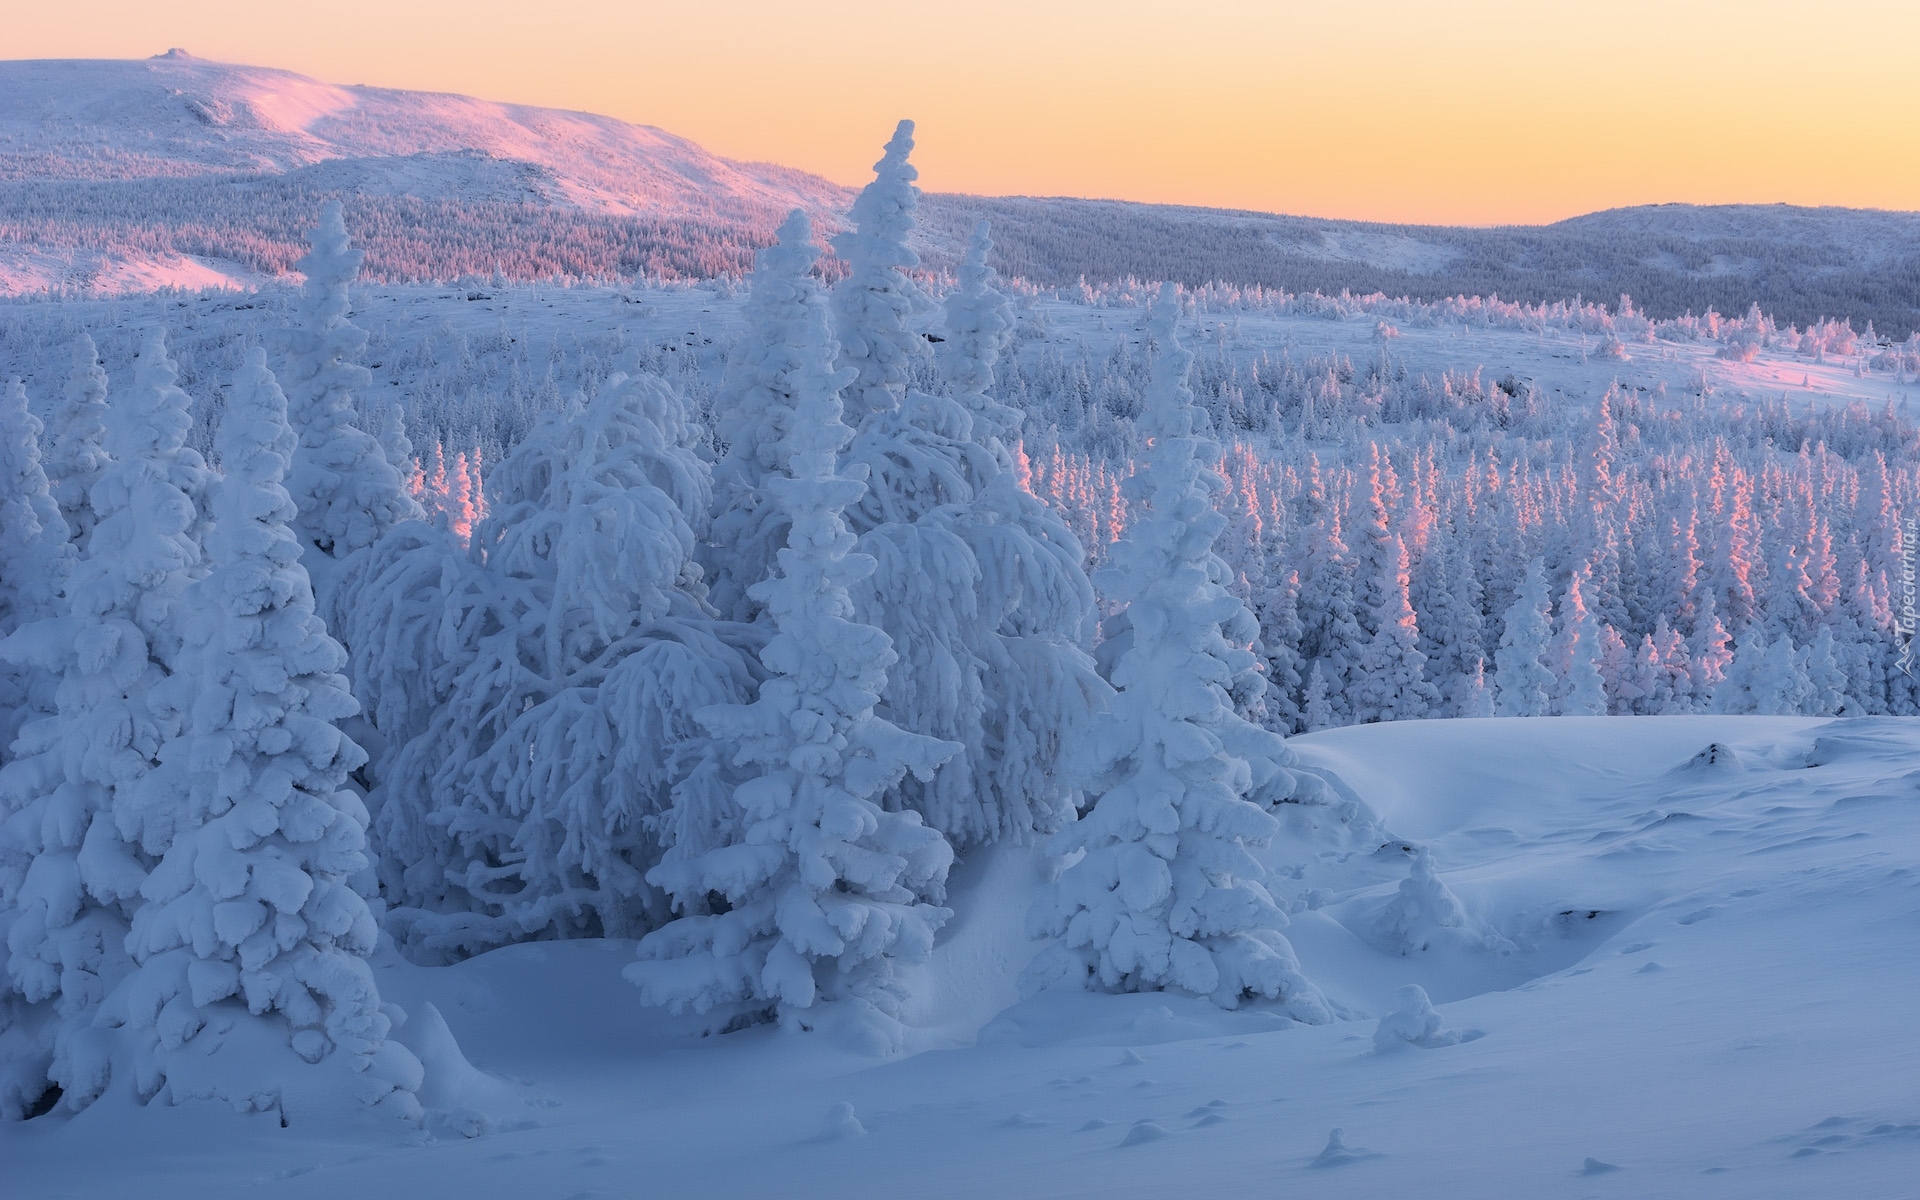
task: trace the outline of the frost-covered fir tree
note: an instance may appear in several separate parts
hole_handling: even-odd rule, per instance
[[[27,722],[47,717],[53,711],[55,674],[40,663],[7,660],[4,639],[18,629],[59,615],[74,559],[66,528],[39,461],[40,422],[29,412],[24,388],[15,379],[0,397],[0,767],[9,761],[16,736]],[[32,1107],[45,1090],[54,1027],[44,1005],[34,1005],[13,985],[5,968],[9,932],[16,921],[29,864],[26,847],[14,846],[5,826],[17,803],[8,791],[23,782],[0,770],[0,1120],[17,1119]]]
[[[1375,620],[1376,632],[1360,660],[1353,702],[1357,722],[1369,722],[1416,719],[1431,715],[1441,702],[1438,692],[1425,677],[1426,658],[1419,648],[1419,633],[1408,595],[1408,566],[1405,546],[1398,535],[1390,535],[1383,563],[1384,578],[1377,589],[1383,602]]]
[[[945,339],[939,353],[941,372],[953,389],[954,397],[972,418],[972,437],[983,445],[996,445],[1004,455],[1007,442],[1018,435],[1024,414],[994,398],[995,366],[1013,336],[1014,317],[1006,296],[994,287],[995,274],[988,260],[993,245],[988,221],[977,222],[969,240],[966,254],[957,271],[957,285],[945,299]],[[1003,464],[1011,470],[1010,457]]]
[[[92,338],[82,331],[73,343],[71,372],[51,417],[44,448],[52,493],[77,548],[83,548],[93,526],[93,513],[88,500],[89,491],[108,461],[104,443],[108,380]]]
[[[373,916],[349,880],[365,868],[366,807],[345,784],[364,755],[337,727],[358,708],[340,671],[346,657],[318,617],[291,523],[296,512],[282,483],[295,445],[281,391],[257,348],[250,352],[229,394],[217,441],[224,475],[214,492],[212,525],[205,538],[210,572],[190,588],[180,666],[149,697],[161,719],[181,730],[160,749],[158,766],[115,799],[116,823],[156,865],[143,881],[126,946],[137,966],[104,1007],[100,1022],[126,1031],[135,1093],[173,1103],[210,1098],[245,1110],[276,1112],[283,1124],[352,1096],[401,1118],[417,1117],[421,1067],[408,1050],[386,1040],[390,1025],[367,961],[378,936]]]
[[[643,878],[661,853],[660,831],[693,809],[708,815],[724,807],[723,753],[698,727],[694,715],[708,706],[744,700],[752,688],[751,631],[712,619],[691,555],[708,510],[710,481],[696,448],[700,436],[678,395],[652,376],[616,374],[592,400],[547,417],[494,470],[496,510],[476,527],[468,555],[450,560],[424,536],[420,554],[441,556],[439,669],[445,681],[421,729],[384,759],[376,773],[381,874],[394,908],[387,923],[415,956],[436,961],[531,937],[639,936],[665,918],[665,897]],[[404,570],[395,564],[397,620],[410,623]],[[374,695],[408,709],[405,689],[381,683]]]
[[[57,615],[74,558],[68,527],[49,486],[40,455],[42,424],[30,411],[24,384],[13,378],[0,395],[0,639],[27,623]],[[14,736],[33,708],[44,708],[51,698],[44,694],[45,674],[30,667],[0,663],[0,763],[6,762]]]
[[[1301,568],[1301,594],[1312,598],[1312,603],[1301,613],[1303,628],[1302,657],[1317,667],[1324,683],[1328,722],[1320,725],[1309,719],[1309,730],[1349,723],[1353,716],[1347,690],[1368,640],[1356,614],[1351,554],[1342,536],[1338,507],[1316,487],[1310,499],[1318,506],[1317,521],[1308,534],[1308,544]],[[1319,478],[1316,463],[1313,477]]]
[[[1148,332],[1157,345],[1141,424],[1150,441],[1131,484],[1135,518],[1104,569],[1109,597],[1127,606],[1129,641],[1110,674],[1118,693],[1091,738],[1098,800],[1048,844],[1059,857],[1080,854],[1038,898],[1029,923],[1034,934],[1062,939],[1029,973],[1034,983],[1060,977],[1120,991],[1179,989],[1231,1008],[1256,997],[1277,1001],[1298,1020],[1325,1021],[1329,1011],[1315,988],[1303,978],[1282,931],[1287,920],[1262,884],[1264,871],[1249,850],[1267,843],[1280,826],[1250,795],[1286,796],[1291,752],[1280,738],[1236,715],[1230,689],[1247,664],[1256,627],[1250,614],[1220,583],[1226,572],[1212,545],[1227,521],[1213,505],[1225,482],[1209,466],[1218,456],[1185,380],[1193,357],[1174,340],[1180,297],[1168,284],[1152,308]]]
[[[1013,318],[1007,300],[993,286],[988,231],[977,228],[947,311],[949,327],[941,364],[953,394],[937,396],[908,386],[928,343],[904,324],[917,294],[903,270],[916,260],[906,244],[917,196],[910,163],[911,125],[904,124],[854,209],[856,230],[835,240],[851,271],[835,290],[843,364],[857,371],[848,410],[866,412],[844,457],[851,472],[865,472],[869,487],[846,516],[877,568],[851,589],[859,618],[884,630],[901,660],[881,700],[882,715],[904,728],[967,748],[928,780],[906,775],[881,801],[885,807],[915,810],[959,847],[1053,831],[1069,816],[1075,800],[1061,758],[1105,690],[1088,656],[1096,612],[1080,546],[1059,517],[1019,487],[1008,439],[1018,435],[1020,415],[992,398],[996,362]]]
[[[1757,712],[1778,715],[1792,715],[1804,713],[1814,696],[1814,689],[1806,668],[1806,652],[1795,645],[1791,637],[1783,634],[1770,643],[1761,687],[1757,698]]]
[[[1855,702],[1847,696],[1848,676],[1839,661],[1839,654],[1832,627],[1823,624],[1805,653],[1805,667],[1809,694],[1804,711],[1812,715],[1830,716],[1849,715],[1855,712]]]
[[[1305,634],[1299,615],[1300,582],[1297,571],[1284,571],[1269,591],[1255,597],[1255,611],[1261,625],[1261,647],[1265,658],[1268,687],[1266,698],[1268,727],[1283,735],[1305,731],[1303,660],[1299,648]],[[1322,696],[1325,700],[1323,677]]]
[[[1496,715],[1493,691],[1486,680],[1484,659],[1476,658],[1468,675],[1457,686],[1456,697],[1457,715],[1466,718],[1488,718]]]
[[[1302,717],[1305,731],[1312,732],[1335,727],[1339,723],[1330,703],[1328,688],[1322,662],[1316,661],[1311,669],[1303,700]]]
[[[357,361],[369,335],[349,320],[348,286],[357,275],[364,253],[351,247],[338,200],[323,208],[319,225],[307,235],[311,249],[296,265],[305,275],[298,306],[299,323],[289,333],[287,358],[281,374],[299,444],[286,485],[299,513],[295,526],[325,607],[334,563],[371,544],[397,523],[423,515],[377,440],[362,428],[352,394],[370,385],[372,375]]]
[[[753,704],[713,706],[699,718],[751,776],[733,793],[740,820],[733,838],[698,855],[669,858],[651,873],[684,915],[641,941],[640,959],[625,972],[649,1003],[699,1011],[772,1012],[789,1025],[812,1026],[819,1003],[840,1000],[863,1015],[890,1014],[898,1002],[894,963],[924,959],[949,911],[938,906],[953,851],[917,814],[885,811],[874,798],[904,772],[926,777],[961,747],[904,731],[873,712],[894,657],[884,632],[854,620],[848,588],[873,569],[841,517],[866,485],[841,473],[839,455],[852,433],[841,419],[839,391],[856,377],[853,369],[834,370],[825,300],[809,280],[783,315],[781,339],[791,350],[786,370],[772,386],[776,402],[789,410],[780,420],[785,471],[766,485],[787,516],[788,531],[775,574],[753,589],[775,632],[761,656],[769,674]],[[776,251],[785,277],[805,281],[814,254],[806,219],[790,216]]]
[[[1546,664],[1552,631],[1550,604],[1543,560],[1536,558],[1529,563],[1525,579],[1512,606],[1506,611],[1499,649],[1496,654],[1495,709],[1498,716],[1545,716],[1551,711],[1557,680]]]
[[[957,631],[980,668],[980,735],[925,788],[909,777],[906,798],[958,845],[1053,831],[1072,813],[1074,794],[1066,761],[1071,746],[1108,693],[1088,653],[1096,618],[1094,592],[1083,565],[1084,550],[1059,516],[1020,485],[1013,448],[1025,415],[994,397],[997,364],[1014,326],[1011,305],[994,286],[987,224],[975,228],[956,288],[948,297],[941,369],[969,420],[963,463],[972,502],[925,518],[943,523],[966,545],[976,569],[974,623]],[[925,803],[948,779],[949,804],[939,809]],[[912,392],[909,401],[918,410],[925,400]]]
[[[54,713],[26,725],[0,778],[0,800],[10,817],[0,826],[0,870],[9,898],[5,981],[14,1028],[31,1034],[11,1043],[10,1055],[29,1050],[9,1068],[7,1108],[35,1101],[49,1083],[61,1087],[61,1104],[77,1112],[97,1099],[110,1079],[112,1037],[94,1023],[103,1001],[131,967],[124,944],[152,859],[121,834],[115,813],[155,766],[161,745],[178,731],[178,712],[149,702],[179,663],[182,617],[190,584],[203,573],[198,505],[208,477],[204,461],[184,443],[191,426],[190,400],[178,386],[161,329],[148,333],[136,360],[134,382],[107,410],[106,448],[111,457],[89,494],[97,524],[66,588],[66,613],[21,627],[0,644],[0,656],[58,674]]]
[[[845,395],[848,420],[857,429],[868,414],[896,407],[917,361],[925,358],[930,350],[923,336],[906,328],[907,315],[925,304],[924,294],[905,272],[918,265],[919,257],[907,244],[918,202],[917,170],[908,160],[913,148],[914,122],[902,119],[875,167],[875,179],[861,191],[849,213],[852,228],[834,236],[833,247],[848,266],[849,274],[834,289],[833,302],[840,366],[857,372]]]
[[[1602,669],[1604,646],[1602,628],[1597,618],[1586,606],[1582,589],[1584,570],[1576,570],[1570,578],[1558,615],[1560,630],[1550,653],[1562,672],[1554,710],[1557,715],[1599,716],[1608,714],[1608,701]]]
[[[771,574],[779,548],[785,544],[786,514],[770,495],[766,481],[782,473],[780,446],[787,432],[781,423],[791,417],[791,407],[780,387],[792,367],[793,350],[781,340],[796,311],[803,310],[818,287],[806,274],[814,257],[799,250],[799,228],[790,217],[779,233],[780,242],[758,253],[742,315],[744,329],[729,358],[714,401],[718,438],[727,448],[713,468],[712,537],[699,549],[709,578],[711,602],[725,618],[744,621],[756,619],[761,608],[748,591]]]
[[[1760,706],[1767,683],[1767,664],[1770,646],[1763,628],[1756,622],[1741,633],[1724,675],[1712,694],[1712,710],[1719,713],[1750,714],[1762,711]]]

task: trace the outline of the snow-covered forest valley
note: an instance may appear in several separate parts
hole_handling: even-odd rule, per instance
[[[839,223],[795,209],[740,277],[594,284],[466,275],[456,285],[368,280],[352,207],[313,210],[298,283],[0,301],[0,1194],[25,1197],[1440,1196],[1908,1196],[1920,1159],[1920,1038],[1905,1007],[1920,984],[1920,688],[1914,676],[1914,516],[1920,513],[1920,333],[1746,311],[1650,316],[1632,301],[1429,300],[1124,280],[1060,287],[997,274],[989,220],[943,265],[921,261],[912,123],[904,121]]]

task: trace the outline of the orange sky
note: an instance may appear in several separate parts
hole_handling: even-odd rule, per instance
[[[918,120],[922,184],[931,190],[1113,197],[1372,219],[1480,224],[1543,221],[1621,204],[1774,201],[1920,210],[1920,0],[1856,0],[1819,6],[1775,0],[1367,0],[1199,0],[1151,4],[1141,0],[820,0],[797,6],[754,0],[336,0],[298,7],[267,0],[67,0],[58,4],[0,0],[0,55],[7,57],[143,57],[177,44],[202,57],[289,68],[331,82],[427,89],[605,113],[683,134],[728,157],[770,160],[861,183],[897,116]]]

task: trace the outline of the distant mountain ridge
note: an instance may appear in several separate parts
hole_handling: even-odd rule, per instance
[[[321,83],[284,70],[206,62],[176,50],[153,59],[0,62],[0,179],[124,179],[212,173],[282,173],[333,160],[385,160],[458,155],[537,165],[547,173],[538,199],[605,211],[659,214],[759,215],[799,204],[825,211],[845,206],[849,191],[819,177],[769,164],[739,163],[712,155],[694,143],[657,129],[596,115],[478,100],[462,96]]]
[[[1296,291],[1376,293],[1432,300],[1463,293],[1539,303],[1581,297],[1611,305],[1630,294],[1639,309],[1659,318],[1712,309],[1735,316],[1756,302],[1777,319],[1802,324],[1833,316],[1903,338],[1920,324],[1920,213],[1765,205],[1657,205],[1602,211],[1543,226],[1465,227],[1403,225],[1286,216],[1242,211],[1057,198],[935,196],[924,206],[933,238],[950,240],[978,219],[992,220],[1002,270],[1045,285],[1128,276],[1196,283],[1216,280]]]
[[[288,271],[304,249],[299,236],[325,198],[344,197],[372,277],[398,281],[501,274],[512,279],[740,276],[788,209],[803,207],[827,230],[838,227],[853,190],[781,165],[729,161],[669,132],[601,116],[430,93],[325,84],[285,70],[215,63],[174,51],[148,60],[0,61],[0,295],[44,291],[118,292],[164,286],[252,286]],[[976,219],[993,220],[1000,269],[1044,286],[1127,276],[1434,297],[1466,292],[1533,301],[1617,298],[1623,291],[1654,316],[1712,307],[1734,313],[1757,301],[1783,321],[1842,316],[1900,335],[1920,324],[1920,214],[1778,206],[1651,206],[1596,213],[1547,226],[1482,229],[1371,223],[1102,200],[928,194],[923,205],[923,249],[930,266],[949,265]]]

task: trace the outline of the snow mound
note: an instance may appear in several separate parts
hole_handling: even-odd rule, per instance
[[[1373,923],[1374,937],[1386,948],[1402,956],[1425,952],[1439,945],[1462,949],[1500,953],[1512,951],[1512,944],[1494,930],[1473,917],[1435,871],[1430,851],[1422,846],[1415,851],[1407,877]]]
[[[408,1019],[396,1023],[395,1039],[414,1053],[423,1067],[423,1078],[416,1094],[425,1112],[428,1129],[444,1129],[470,1138],[493,1130],[522,1105],[512,1085],[476,1068],[467,1060],[438,1008],[432,1002],[422,1001]]]
[[[1386,1052],[1406,1047],[1435,1048],[1455,1045],[1478,1038],[1481,1034],[1476,1031],[1462,1031],[1443,1028],[1441,1018],[1434,1008],[1426,991],[1418,985],[1411,984],[1401,987],[1399,995],[1400,1007],[1381,1018],[1374,1034],[1373,1041],[1376,1052]]]
[[[843,1101],[833,1105],[826,1115],[818,1141],[838,1141],[865,1136],[867,1131],[857,1117],[853,1104]]]
[[[1310,1166],[1317,1168],[1337,1167],[1368,1159],[1382,1157],[1377,1153],[1358,1146],[1349,1146],[1345,1140],[1344,1131],[1340,1128],[1334,1128],[1330,1132],[1326,1145]]]

